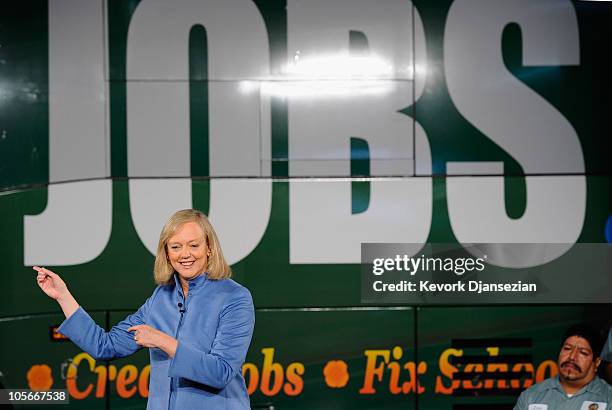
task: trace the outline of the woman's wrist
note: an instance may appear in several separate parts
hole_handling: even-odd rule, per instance
[[[68,291],[64,294],[59,296],[56,300],[60,306],[66,318],[68,318],[78,310],[79,306],[77,302],[70,292]]]
[[[172,358],[175,356],[178,345],[178,341],[171,336],[166,334],[164,338],[163,344],[164,345],[160,347],[168,356]]]

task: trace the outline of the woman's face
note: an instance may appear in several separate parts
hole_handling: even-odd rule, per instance
[[[204,272],[207,267],[209,250],[206,241],[204,233],[199,225],[195,222],[188,222],[178,227],[174,235],[170,237],[167,243],[167,252],[170,262],[174,269],[182,279],[188,280],[193,278]]]

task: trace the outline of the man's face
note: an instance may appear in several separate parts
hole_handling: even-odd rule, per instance
[[[596,373],[597,365],[598,367],[600,358],[595,358],[589,342],[585,339],[578,336],[571,336],[565,340],[560,352],[558,360],[559,370],[559,375],[562,380],[584,385],[588,384],[592,380]]]

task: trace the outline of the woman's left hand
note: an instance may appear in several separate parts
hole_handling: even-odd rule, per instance
[[[156,329],[148,325],[137,325],[129,328],[127,330],[134,333],[134,341],[141,346],[151,348],[159,348],[167,353],[170,357],[174,357],[178,343],[177,340],[167,334]]]

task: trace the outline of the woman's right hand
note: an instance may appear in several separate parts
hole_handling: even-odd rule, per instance
[[[34,266],[33,265],[33,269],[38,272],[37,279],[37,283],[44,293],[50,297],[56,300],[60,299],[61,297],[69,295],[69,292],[65,283],[60,277],[60,276],[48,269],[42,267]]]

